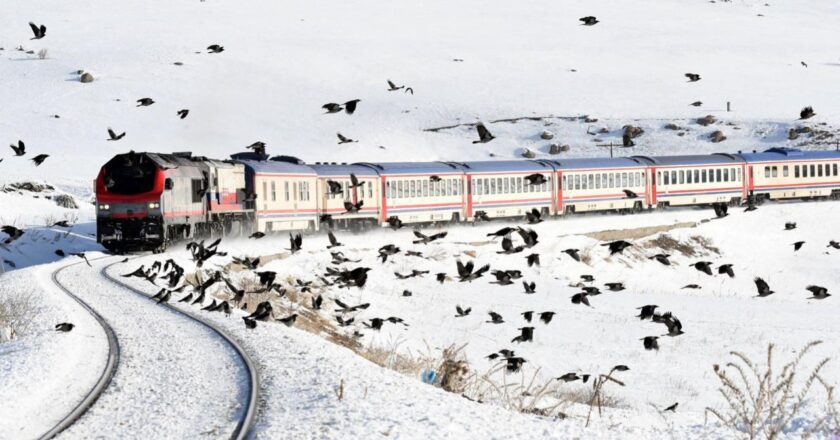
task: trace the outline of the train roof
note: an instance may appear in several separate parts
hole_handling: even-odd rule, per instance
[[[804,151],[798,149],[782,148],[772,148],[762,152],[740,153],[738,155],[748,162],[786,161],[794,161],[830,159],[836,160],[840,158],[840,151],[832,150],[826,150]]]
[[[357,163],[356,165],[368,167],[379,174],[388,175],[425,174],[431,175],[455,173],[463,172],[464,167],[462,163],[454,162],[387,162],[385,163]]]
[[[246,168],[255,173],[274,174],[298,174],[315,175],[316,173],[311,167],[283,161],[275,161],[271,160],[267,161],[236,159],[237,163],[242,163]]]
[[[584,158],[576,159],[548,159],[543,161],[550,163],[557,168],[562,170],[587,169],[627,168],[636,167],[640,167],[648,165],[652,163],[652,159],[641,156],[633,157],[605,158],[588,159]]]
[[[651,157],[652,165],[657,166],[705,165],[719,165],[740,164],[744,162],[743,158],[735,154],[723,153],[716,153],[705,155],[688,155],[666,156],[659,156]]]
[[[378,176],[378,173],[373,169],[367,166],[356,164],[348,164],[344,163],[340,164],[316,163],[307,165],[314,170],[317,175],[322,176],[348,176],[352,173],[358,176]]]
[[[545,161],[527,160],[509,160],[487,161],[481,161],[465,162],[461,163],[467,172],[479,173],[500,172],[546,172],[553,171],[553,167]]]

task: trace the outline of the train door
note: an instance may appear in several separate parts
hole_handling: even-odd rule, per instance
[[[564,213],[563,198],[563,175],[562,171],[557,171],[556,176],[556,208],[555,215],[561,215]]]
[[[657,206],[657,169],[652,167],[648,169],[650,177],[649,178],[650,183],[649,190],[645,192],[647,192],[647,200],[649,206]]]
[[[473,184],[471,175],[467,174],[466,177],[466,213],[465,218],[472,218],[473,214],[474,192]]]

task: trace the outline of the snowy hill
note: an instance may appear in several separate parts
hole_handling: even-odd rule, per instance
[[[557,134],[554,142],[570,145],[572,156],[605,156],[586,131],[608,130],[597,139],[620,143],[623,124],[640,125],[647,133],[636,140],[638,148],[617,154],[659,154],[746,150],[806,142],[808,148],[821,148],[805,137],[789,142],[786,136],[803,106],[812,105],[818,114],[807,125],[831,131],[840,113],[840,29],[836,25],[840,4],[831,0],[766,2],[746,0],[731,2],[668,0],[653,2],[616,1],[500,3],[435,1],[387,7],[376,1],[328,2],[215,1],[175,3],[159,0],[117,3],[100,0],[26,2],[10,1],[0,19],[0,74],[5,80],[0,92],[0,130],[6,143],[23,139],[31,152],[23,158],[10,158],[11,149],[1,153],[0,179],[65,178],[86,188],[101,164],[112,155],[129,149],[167,152],[188,150],[212,157],[224,157],[259,139],[267,143],[271,153],[297,155],[307,161],[416,160],[514,157],[526,147],[546,153],[549,144],[537,136],[546,127]],[[432,132],[423,129],[480,121],[485,121],[499,139],[478,147],[469,142],[476,137],[470,126]],[[321,104],[362,99],[355,115],[323,115]],[[549,115],[560,117],[592,116],[598,123],[554,119],[516,123],[491,123],[499,119]],[[29,20],[48,25],[47,38],[30,42]],[[40,152],[52,155],[39,169],[22,160]],[[414,88],[414,94],[386,91],[386,79]],[[691,122],[710,113],[721,122],[705,128]],[[593,27],[581,26],[577,18],[593,14],[602,21]],[[107,143],[107,127],[128,134],[120,141]],[[713,145],[707,135],[721,129],[729,140]],[[662,127],[670,122],[690,129],[683,136]],[[336,132],[360,141],[337,147]],[[94,74],[94,83],[79,83],[79,69]],[[153,97],[155,105],[136,108],[135,99]],[[224,53],[208,54],[205,48],[214,43],[225,47]],[[701,74],[700,82],[687,83],[685,72]],[[175,115],[181,109],[191,110],[184,121]],[[38,50],[47,49],[47,59],[38,60]],[[702,108],[688,105],[702,100]],[[19,46],[36,54],[15,50]]]

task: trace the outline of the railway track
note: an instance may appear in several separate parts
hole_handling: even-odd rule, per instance
[[[92,307],[73,292],[59,280],[59,273],[82,262],[64,266],[53,272],[51,276],[52,282],[63,292],[73,299],[95,318],[106,334],[109,346],[106,365],[95,385],[85,396],[80,403],[57,424],[38,438],[42,440],[52,439],[75,424],[95,403],[108,387],[119,368],[120,354],[120,346],[116,333],[107,320]],[[190,313],[168,304],[162,304],[172,312],[202,326],[218,336],[231,348],[243,368],[246,379],[247,388],[244,393],[245,398],[241,403],[241,410],[230,438],[237,440],[252,438],[254,426],[256,422],[259,393],[259,376],[254,362],[237,341],[220,328]],[[119,287],[145,299],[151,298],[149,294],[123,283],[109,274],[107,270],[119,262],[104,265],[99,271],[101,278]],[[102,257],[90,261],[95,261],[112,257]]]

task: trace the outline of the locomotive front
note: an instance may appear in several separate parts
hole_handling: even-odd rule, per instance
[[[97,241],[109,250],[120,251],[131,249],[154,249],[162,245],[165,239],[164,222],[161,206],[161,198],[167,184],[167,180],[162,169],[147,155],[132,152],[116,156],[103,166],[96,180]]]

